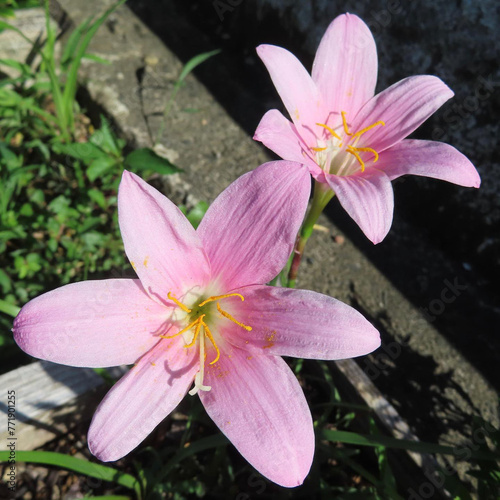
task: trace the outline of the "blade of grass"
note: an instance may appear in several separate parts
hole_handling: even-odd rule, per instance
[[[105,496],[100,496],[86,497],[92,500],[131,500],[131,497],[127,496],[115,495],[103,495]]]
[[[54,69],[43,50],[42,50],[20,30],[17,28],[3,21],[0,21],[0,29],[7,29],[15,32],[31,45],[36,52],[42,57],[50,82],[51,89],[57,116],[61,133],[65,140],[69,140],[70,137],[68,132],[66,116],[64,112],[64,109],[60,84]]]
[[[184,66],[175,84],[171,94],[164,108],[162,120],[156,137],[155,144],[158,144],[163,133],[166,118],[170,109],[181,86],[186,77],[199,65],[206,61],[208,59],[221,52],[221,50],[219,49],[214,50],[198,54],[189,60]]]
[[[196,442],[190,443],[190,445],[179,450],[173,458],[169,460],[157,475],[156,483],[162,482],[171,470],[180,462],[188,457],[205,450],[222,446],[225,446],[229,443],[226,437],[221,434],[218,434],[197,440]]]
[[[68,469],[74,472],[105,481],[112,482],[135,491],[138,497],[141,498],[140,484],[135,477],[131,475],[103,465],[93,463],[89,461],[59,453],[44,451],[16,451],[16,460],[19,462],[27,462],[45,465],[50,465]],[[0,451],[0,462],[8,462],[10,451]]]
[[[462,448],[458,448],[430,443],[394,438],[383,436],[364,435],[353,432],[321,429],[319,432],[320,437],[329,441],[338,442],[361,446],[368,446],[372,447],[383,446],[390,448],[402,449],[409,450],[421,453],[451,455],[459,455]],[[474,459],[495,461],[500,459],[500,454],[496,453],[470,449],[470,458]]]
[[[90,26],[83,36],[82,36],[71,62],[68,72],[62,99],[63,101],[64,107],[67,113],[70,130],[74,130],[73,102],[75,98],[77,85],[77,76],[81,63],[83,57],[86,53],[87,48],[94,35],[110,14],[127,0],[120,0],[109,8],[93,23]]]
[[[64,48],[60,63],[63,68],[70,62],[77,47],[80,39],[83,33],[87,28],[94,16],[90,16],[74,29],[67,41]]]

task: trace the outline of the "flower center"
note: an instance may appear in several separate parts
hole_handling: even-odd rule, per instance
[[[378,152],[371,148],[366,146],[362,147],[357,146],[363,134],[375,127],[380,125],[385,127],[385,122],[378,121],[356,132],[350,131],[347,121],[345,111],[341,111],[342,121],[342,126],[337,126],[338,132],[326,124],[320,123],[315,124],[322,128],[322,137],[317,139],[317,146],[309,148],[311,149],[314,161],[325,171],[337,175],[349,175],[360,169],[363,173],[365,169],[365,164],[362,154],[370,153],[373,157],[374,164],[379,158]]]
[[[189,348],[194,346],[197,341],[199,345],[199,353],[200,363],[199,371],[195,374],[194,386],[189,392],[190,395],[195,395],[199,390],[208,391],[212,388],[203,384],[206,355],[205,350],[205,338],[207,338],[216,350],[216,357],[208,364],[213,365],[220,359],[220,350],[212,332],[207,324],[213,312],[213,304],[215,301],[217,310],[224,318],[228,319],[249,332],[253,328],[236,320],[232,315],[225,311],[220,307],[219,300],[226,299],[232,297],[238,297],[241,301],[245,300],[242,294],[237,293],[233,293],[208,297],[200,299],[191,309],[180,301],[169,292],[166,297],[173,302],[183,311],[187,314],[188,321],[188,325],[173,335],[169,336],[160,335],[161,338],[168,339],[183,335],[186,342],[183,348]],[[186,341],[186,335],[190,332],[192,332],[190,337]]]

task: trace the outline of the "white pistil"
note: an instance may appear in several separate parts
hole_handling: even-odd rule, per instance
[[[199,338],[200,352],[200,365],[199,370],[196,374],[194,380],[194,387],[188,392],[192,396],[198,393],[198,391],[210,391],[212,386],[207,386],[203,385],[204,372],[205,354],[205,340],[204,334]]]

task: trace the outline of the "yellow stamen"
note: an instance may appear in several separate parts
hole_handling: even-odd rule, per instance
[[[323,151],[327,149],[326,147],[311,147],[312,150],[318,152],[319,152]]]
[[[200,303],[198,307],[202,307],[206,304],[210,302],[234,296],[240,297],[241,301],[244,301],[244,297],[241,294],[237,293],[230,293],[232,294],[227,294],[223,295],[215,296],[210,297],[201,303]]]
[[[359,155],[356,149],[351,146],[348,146],[346,149],[347,152],[355,156],[356,160],[357,159],[361,166],[361,172],[364,172],[365,168],[365,165],[363,161]]]
[[[368,147],[361,148],[357,148],[351,148],[357,151],[366,152],[370,152],[374,154],[374,158],[373,161],[374,163],[378,161],[379,156],[377,152],[373,149]]]
[[[192,310],[188,308],[177,299],[169,292],[168,291],[167,297],[171,300],[184,311],[187,313],[190,313],[191,311]]]
[[[200,320],[200,318],[197,318],[196,320],[191,323],[186,327],[175,334],[170,336],[166,336],[162,335],[158,336],[161,338],[168,339],[173,338],[182,334],[194,327]]]
[[[345,111],[341,111],[341,115],[342,117],[344,130],[347,136],[348,135],[352,135],[352,134],[349,130],[347,123],[346,117],[346,113]]]
[[[326,129],[331,135],[335,137],[339,140],[341,140],[341,137],[330,127],[325,124],[319,123],[317,123],[315,124]]]
[[[385,122],[383,121],[377,121],[371,125],[357,132],[353,135],[353,138],[359,136],[360,136],[369,130],[379,125],[385,126]]]
[[[248,331],[252,331],[252,327],[246,325],[238,321],[227,312],[221,309],[219,303],[217,303],[217,308],[218,310],[223,316],[232,321],[241,327]]]
[[[196,326],[193,337],[192,341],[188,344],[184,345],[184,348],[188,348],[194,346],[195,343],[198,336],[203,323],[203,319],[205,316],[204,314],[197,318],[196,322]]]
[[[217,352],[216,358],[212,361],[209,363],[212,365],[216,363],[219,360],[220,356],[220,352],[218,347],[210,330],[208,326],[205,322],[201,321],[204,328],[204,331],[207,337],[208,337],[215,348]]]

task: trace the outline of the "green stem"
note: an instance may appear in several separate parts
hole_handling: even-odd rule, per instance
[[[293,257],[288,276],[288,287],[295,288],[299,266],[304,252],[305,246],[308,240],[313,233],[314,225],[328,203],[334,195],[334,192],[327,186],[315,180],[314,193],[311,206],[299,232],[293,253]]]

